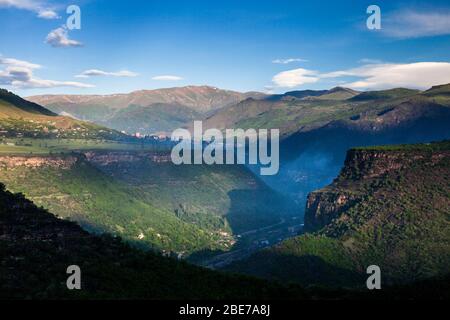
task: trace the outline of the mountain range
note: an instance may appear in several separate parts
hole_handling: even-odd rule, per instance
[[[280,173],[276,177],[260,179],[246,166],[203,166],[177,167],[170,163],[168,151],[132,141],[116,130],[55,113],[6,91],[0,91],[0,123],[3,135],[0,146],[0,178],[10,190],[23,193],[38,204],[49,208],[62,218],[77,221],[87,233],[71,222],[64,221],[35,206],[21,195],[13,195],[2,188],[0,198],[5,203],[1,212],[2,269],[2,294],[23,297],[30,282],[39,285],[29,294],[35,297],[54,297],[61,293],[60,280],[39,275],[41,267],[59,272],[57,267],[69,262],[65,249],[74,250],[76,258],[87,259],[88,277],[92,282],[88,296],[120,297],[186,297],[182,289],[177,296],[162,290],[164,282],[175,284],[163,276],[164,272],[176,273],[204,274],[203,270],[131,248],[153,249],[180,257],[219,255],[228,250],[246,254],[224,268],[228,271],[243,273],[287,283],[361,289],[364,285],[365,267],[375,263],[382,268],[385,283],[409,294],[426,282],[438,283],[449,275],[448,189],[449,142],[375,147],[370,145],[430,141],[450,138],[450,85],[441,85],[425,91],[398,89],[370,92],[359,92],[339,87],[328,90],[293,91],[282,95],[243,97],[243,101],[191,111],[201,113],[207,124],[248,128],[279,127],[282,132]],[[301,235],[254,253],[255,242],[273,245],[270,234],[289,227],[286,218],[302,216],[305,207],[305,224]],[[214,273],[207,273],[209,283],[193,281],[195,297],[227,297],[231,294],[242,295],[234,285],[226,288],[224,296],[216,293],[217,281],[235,281]],[[237,281],[249,281],[248,288],[258,288],[270,296],[275,294],[307,297],[300,288],[291,289],[272,283],[268,288],[257,280],[236,276]],[[105,294],[104,280],[108,285],[123,265],[128,272],[119,287],[127,288],[121,296],[113,284]],[[47,252],[55,259],[49,266],[38,264],[37,272],[26,267]],[[152,293],[140,286],[134,291],[124,283],[157,280]],[[161,273],[147,270],[138,277],[133,266],[141,263],[160,269]],[[366,295],[353,289],[338,295]],[[20,272],[20,279],[8,271],[13,267]],[[100,257],[94,253],[105,250],[112,254]],[[123,257],[118,265],[111,260],[113,256]],[[114,239],[123,238],[129,245],[124,245]],[[101,268],[103,277],[93,274]],[[25,251],[25,246],[34,247],[33,251]],[[444,290],[434,287],[440,295]]]
[[[380,132],[394,127],[403,126],[419,118],[426,117],[448,117],[450,85],[442,85],[423,91],[401,88],[377,91],[359,92],[348,88],[336,87],[329,90],[307,90],[291,91],[284,94],[268,95],[256,92],[242,93],[205,86],[190,86],[186,87],[136,91],[128,94],[101,95],[49,95],[28,97],[27,99],[40,104],[58,114],[68,115],[130,133],[169,133],[179,127],[191,127],[193,120],[204,120],[204,128],[216,128],[220,129],[231,128],[279,128],[284,139],[300,133],[332,126],[343,126],[347,128],[373,132]]]
[[[69,115],[75,118],[95,122],[122,131],[130,133],[139,132],[143,134],[162,132],[169,132],[192,121],[203,117],[215,111],[235,104],[249,97],[258,98],[264,97],[264,94],[257,92],[242,93],[208,86],[187,86],[183,87],[149,90],[136,91],[126,94],[98,95],[48,95],[27,97],[28,100],[44,106],[55,113]]]

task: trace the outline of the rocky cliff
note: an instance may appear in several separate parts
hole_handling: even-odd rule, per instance
[[[450,151],[442,147],[435,148],[428,144],[414,146],[402,146],[387,148],[380,147],[352,149],[348,151],[344,166],[339,175],[332,184],[318,191],[311,192],[308,196],[305,213],[305,231],[317,231],[324,227],[335,219],[339,218],[342,213],[369,197],[385,184],[380,181],[394,177],[398,180],[402,172],[407,172],[415,166],[426,165],[430,170],[450,159]]]
[[[145,160],[149,160],[155,163],[166,163],[171,161],[170,153],[166,152],[151,152],[111,151],[89,151],[84,153],[87,159],[92,162],[99,165],[109,165],[114,163],[123,162],[136,162]]]
[[[46,167],[56,168],[63,169],[69,169],[76,163],[79,158],[78,156],[18,156],[7,155],[3,156],[0,156],[0,169],[11,169],[19,167],[35,168]]]
[[[369,265],[380,266],[383,284],[409,283],[418,280],[450,273],[450,141],[439,143],[360,148],[350,150],[340,174],[329,186],[309,194],[305,215],[306,234],[287,240],[269,250],[263,251],[229,268],[233,270],[284,281],[335,286],[365,286],[366,270]]]

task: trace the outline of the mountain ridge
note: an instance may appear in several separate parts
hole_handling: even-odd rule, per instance
[[[0,128],[2,137],[27,137],[66,138],[106,139],[115,140],[125,140],[126,136],[114,130],[99,125],[78,120],[68,117],[59,115],[38,104],[26,100],[4,89],[0,89]]]
[[[198,120],[217,110],[225,108],[249,97],[262,98],[265,94],[257,92],[249,92],[243,93],[230,90],[225,90],[209,86],[187,86],[148,90],[139,90],[123,94],[99,95],[46,95],[26,97],[31,101],[41,104],[59,114],[64,113],[72,115],[76,118],[87,120],[119,130],[131,133],[139,132],[146,134],[162,132],[170,132],[176,128],[180,127],[193,120]]]
[[[146,89],[133,91],[129,93],[110,94],[102,95],[42,95],[25,97],[29,100],[45,105],[57,101],[59,97],[69,103],[86,102],[91,102],[100,99],[112,100],[111,107],[120,109],[132,105],[149,106],[155,103],[169,103],[187,106],[194,110],[203,112],[213,110],[239,101],[251,96],[262,97],[266,95],[259,92],[239,92],[231,90],[220,89],[212,86],[192,86],[164,88],[158,89]],[[113,100],[118,98],[118,102]]]

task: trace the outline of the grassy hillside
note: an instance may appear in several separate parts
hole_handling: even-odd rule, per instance
[[[106,125],[106,126],[130,133],[138,132],[143,133],[170,132],[176,128],[185,126],[186,124],[202,117],[201,113],[197,112],[186,106],[180,105],[158,103],[148,106],[131,105],[124,109],[119,110],[112,115],[105,117],[106,121],[100,120],[98,121]]]
[[[363,92],[358,94],[348,89],[338,88],[326,91],[297,91],[260,100],[248,99],[215,114],[208,118],[204,127],[231,128],[279,128],[283,137],[288,137],[296,133],[307,132],[326,127],[338,123],[343,127],[354,128],[367,132],[373,132],[400,127],[419,118],[439,113],[450,114],[450,100],[448,95],[450,91],[448,86],[440,86],[438,91],[434,90],[421,93],[420,91],[400,88],[380,91]]]
[[[156,151],[168,151],[171,143],[165,143],[146,141],[141,139],[119,140],[87,139],[69,139],[25,138],[0,138],[0,154],[26,155],[65,154],[70,154],[74,152],[85,150],[108,150],[131,151],[147,151],[151,152]]]
[[[311,97],[311,99],[324,100],[346,100],[354,97],[358,95],[360,93],[359,92],[348,88],[340,87],[336,87],[326,91],[327,92],[323,94],[315,97]]]
[[[125,139],[125,136],[114,130],[91,123],[76,120],[72,118],[68,117],[59,116],[41,106],[23,99],[6,90],[0,89],[0,137],[19,137],[42,138],[63,138],[98,139],[121,140]]]
[[[151,158],[146,154],[134,154],[132,160],[128,159],[129,153],[119,152],[115,153],[99,152],[88,158],[103,171],[125,183],[131,188],[143,191],[151,192],[153,196],[148,200],[162,207],[166,207],[177,214],[181,219],[190,219],[197,215],[226,217],[225,227],[236,233],[242,232],[277,222],[280,216],[286,215],[293,204],[270,189],[244,166],[238,165],[220,165],[210,166],[206,165],[178,166],[172,164],[169,156],[166,152]],[[112,162],[107,158],[116,160]]]
[[[278,222],[280,215],[287,212],[288,205],[284,203],[284,199],[268,188],[242,166],[176,166],[167,160],[169,155],[145,151],[99,151],[85,151],[89,159],[77,154],[45,154],[39,155],[19,154],[15,155],[4,153],[0,158],[0,178],[10,190],[23,193],[38,204],[50,209],[63,217],[77,221],[88,230],[96,232],[108,232],[119,235],[138,246],[181,253],[185,256],[197,250],[229,250],[235,242],[233,235],[244,231]],[[268,204],[262,204],[260,199],[269,199]]]
[[[0,89],[0,98],[4,104],[9,104],[14,106],[18,109],[14,109],[15,112],[21,111],[25,113],[29,113],[39,115],[56,116],[56,114],[45,108],[37,104],[23,99],[4,89]],[[4,115],[10,110],[2,110],[2,115]],[[12,111],[11,113],[8,115],[12,115]]]
[[[208,246],[215,241],[207,234],[203,234],[199,228],[184,223],[175,217],[173,213],[159,208],[144,201],[123,185],[104,174],[85,161],[66,156],[58,159],[62,162],[77,161],[73,165],[69,163],[67,168],[62,165],[50,165],[50,159],[43,159],[48,163],[36,168],[29,167],[24,165],[13,168],[4,167],[1,172],[1,179],[9,189],[22,192],[38,204],[57,212],[62,218],[69,218],[80,223],[85,229],[95,232],[109,232],[121,235],[124,239],[161,249],[180,251]],[[141,232],[146,238],[138,239]],[[157,234],[161,235],[160,239]]]
[[[38,208],[20,194],[16,195],[4,190],[4,186],[0,184],[0,262],[0,299],[226,299],[306,298],[304,291],[298,288],[286,288],[280,285],[241,276],[227,275],[196,267],[151,253],[147,253],[134,249],[115,238],[106,235],[101,237],[89,234],[74,223],[58,219],[46,211]],[[66,270],[69,265],[78,265],[82,272],[82,290],[66,290]]]
[[[394,89],[374,91],[363,92],[351,98],[350,101],[359,101],[380,100],[393,99],[411,96],[419,93],[419,90],[415,90],[404,88],[394,88]]]
[[[339,176],[330,186],[309,195],[305,216],[305,227],[310,233],[288,240],[277,246],[259,253],[248,259],[235,264],[229,269],[269,278],[306,284],[362,286],[366,267],[374,264],[381,267],[384,284],[412,282],[418,280],[446,274],[450,271],[450,143],[445,142],[415,146],[395,146],[356,149],[349,151],[345,165]]]

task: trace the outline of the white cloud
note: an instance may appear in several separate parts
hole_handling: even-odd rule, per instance
[[[315,71],[300,68],[286,71],[279,73],[273,77],[272,81],[276,87],[285,88],[292,88],[300,86],[304,84],[320,82],[320,81],[338,78],[347,78],[339,80],[343,86],[355,89],[370,89],[375,90],[399,87],[403,87],[425,89],[435,85],[450,83],[450,63],[446,62],[416,62],[414,63],[373,63],[367,64],[354,68],[343,70],[339,70],[326,73],[320,73]],[[350,82],[348,78],[357,78]]]
[[[0,7],[7,7],[14,8],[31,11],[36,13],[38,17],[45,19],[58,19],[59,17],[55,10],[51,7],[47,5],[42,1],[30,0],[0,0]]]
[[[58,14],[54,11],[52,10],[46,9],[39,12],[38,13],[38,17],[46,19],[55,19],[59,18]]]
[[[159,76],[155,76],[151,79],[153,80],[162,81],[178,81],[183,80],[183,78],[178,76],[170,75],[163,75]]]
[[[382,32],[387,36],[400,39],[424,37],[431,36],[446,35],[450,34],[450,10],[446,9],[445,10],[435,11],[421,11],[405,10],[386,15],[386,16],[382,21]]]
[[[319,74],[315,71],[299,68],[297,69],[295,69],[281,72],[277,74],[272,78],[272,82],[278,87],[291,88],[299,86],[304,84],[317,82],[320,79],[316,76]]]
[[[0,84],[20,88],[42,88],[65,87],[69,87],[86,88],[93,87],[93,85],[78,82],[68,81],[61,81],[41,79],[34,76],[33,71],[40,68],[40,65],[12,58],[4,58],[0,57],[0,66],[4,67],[3,71],[0,68]]]
[[[383,63],[383,61],[378,59],[364,58],[363,58],[359,60],[358,63],[365,64],[379,64]]]
[[[18,81],[13,81],[12,84],[14,87],[27,88],[44,88],[65,87],[88,88],[90,88],[94,87],[94,85],[77,82],[69,81],[63,81],[47,80],[35,78],[31,79],[28,79],[30,80],[24,82]]]
[[[123,70],[116,72],[108,72],[96,69],[90,69],[85,71],[84,71],[80,74],[75,76],[75,77],[80,78],[86,78],[98,76],[104,76],[123,77],[134,77],[138,76],[138,73],[132,72],[127,70]]]
[[[2,58],[0,55],[0,65],[11,66],[18,67],[22,67],[30,69],[37,69],[42,67],[40,65],[31,63],[26,61],[10,58]]]
[[[272,63],[277,64],[288,64],[294,62],[305,62],[309,61],[304,59],[298,58],[288,58],[286,59],[276,59],[272,61]]]
[[[45,42],[49,44],[54,47],[79,47],[83,45],[82,43],[75,40],[69,39],[67,28],[64,26],[62,26],[58,28],[53,30],[47,35],[46,40]]]
[[[346,70],[327,73],[319,75],[320,78],[353,77],[362,78],[360,79],[343,85],[355,89],[383,89],[397,87],[404,87],[425,89],[435,85],[450,83],[450,63],[446,62],[415,62],[417,63],[396,64],[392,63],[386,64],[370,64],[355,68]]]

